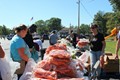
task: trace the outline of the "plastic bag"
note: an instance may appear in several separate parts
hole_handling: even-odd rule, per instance
[[[26,66],[25,70],[23,74],[20,78],[19,80],[31,80],[32,76],[32,72],[34,67],[35,67],[36,63],[32,58],[30,58]]]
[[[12,80],[11,70],[9,62],[4,58],[0,58],[0,71],[2,79],[3,80]]]
[[[80,60],[84,63],[88,61],[89,54],[90,52],[86,50],[84,53],[83,51],[83,54],[79,57],[79,61]]]
[[[13,78],[14,76],[14,74],[17,69],[20,68],[20,63],[18,62],[11,61],[9,62],[11,69],[11,74]]]

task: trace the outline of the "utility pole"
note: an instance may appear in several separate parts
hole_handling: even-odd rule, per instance
[[[77,5],[78,3],[78,25],[77,34],[80,34],[80,0],[78,0]]]

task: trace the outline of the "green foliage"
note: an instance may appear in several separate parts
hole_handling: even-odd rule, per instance
[[[98,11],[98,12],[94,17],[93,23],[97,24],[97,26],[98,24],[100,28],[100,32],[104,33],[102,34],[107,34],[106,31],[107,33],[106,23],[107,21],[104,17],[104,15],[105,13],[101,11]]]
[[[89,25],[85,24],[81,24],[80,29],[80,33],[87,34],[91,33],[90,32],[90,28]]]
[[[0,26],[0,35],[7,35],[12,31],[4,25],[2,26]]]
[[[45,32],[46,33],[47,33],[53,30],[58,30],[58,31],[62,29],[61,23],[61,19],[57,18],[54,18],[54,17],[50,19],[45,21],[41,20],[36,21],[35,24],[36,24],[38,28],[37,29],[38,33],[41,34]]]
[[[39,21],[35,22],[35,25],[38,27],[44,27],[45,26],[45,22],[42,20],[37,20]]]
[[[50,31],[54,30],[58,30],[58,31],[62,29],[61,23],[61,19],[57,18],[51,18],[51,19],[47,21],[47,25],[45,26],[48,26],[50,29]]]
[[[113,12],[109,13],[111,12],[105,13],[101,11],[98,11],[98,12],[94,17],[93,23],[95,23],[100,26],[100,31],[105,35],[110,34],[112,29],[115,27],[120,26],[120,11],[112,13]]]
[[[113,11],[118,12],[116,11],[120,11],[120,0],[109,0],[109,1],[113,7]]]

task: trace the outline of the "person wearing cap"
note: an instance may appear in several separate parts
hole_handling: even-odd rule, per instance
[[[103,34],[98,31],[98,25],[94,24],[95,25],[91,25],[90,29],[92,33],[90,40],[90,59],[91,69],[93,69],[93,67],[98,60],[100,60],[101,55],[103,57],[106,44]],[[101,68],[99,66],[97,70],[98,76],[99,76],[101,72]]]

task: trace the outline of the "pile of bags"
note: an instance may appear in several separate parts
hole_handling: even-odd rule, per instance
[[[70,45],[69,47],[62,43],[57,43],[57,44],[50,46],[47,48],[44,56],[44,59],[40,61],[36,64],[32,64],[35,63],[33,60],[31,60],[27,63],[25,71],[20,80],[87,80],[83,78],[85,77],[83,76],[86,71],[85,67],[83,63],[80,59],[81,59],[85,56],[84,55],[80,58],[76,59],[72,59],[71,52],[73,51],[70,51],[75,49],[70,48]],[[29,67],[28,65],[29,63]]]
[[[57,44],[55,48],[52,47],[52,49],[50,49],[51,46],[47,48],[46,52],[47,51],[50,51],[46,53],[48,54],[45,54],[45,56],[44,60],[43,60],[39,62],[38,62],[33,71],[33,74],[34,78],[39,78],[40,80],[42,79],[55,80],[59,79],[57,80],[64,80],[65,78],[69,78],[69,79],[73,78],[77,78],[75,79],[79,78],[79,80],[82,80],[84,72],[83,74],[83,70],[85,70],[83,65],[82,62],[78,61],[79,60],[74,60],[71,58],[71,54],[66,50],[64,49],[66,48],[59,48],[61,47],[60,44]]]

